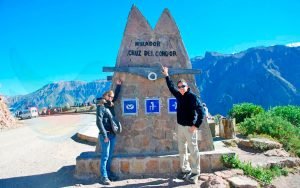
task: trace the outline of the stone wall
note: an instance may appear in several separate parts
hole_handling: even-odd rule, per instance
[[[178,155],[165,155],[161,156],[147,156],[133,157],[117,156],[113,158],[111,170],[115,173],[121,177],[145,177],[168,176],[175,176],[180,170],[180,164]],[[100,155],[93,152],[85,152],[80,155],[76,160],[76,165],[75,174],[77,178],[88,178],[92,176],[96,177],[100,176],[99,167]],[[234,155],[234,152],[222,151],[211,151],[209,152],[200,152],[200,159],[201,173],[209,173],[218,170],[224,169],[224,165],[221,161],[221,155]]]

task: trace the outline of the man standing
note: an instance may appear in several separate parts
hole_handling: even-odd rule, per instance
[[[186,180],[191,183],[197,183],[200,172],[200,157],[197,140],[197,130],[202,123],[204,115],[199,97],[192,93],[189,88],[186,81],[182,79],[177,82],[177,88],[175,88],[173,83],[169,76],[167,67],[162,67],[162,72],[166,77],[167,85],[170,91],[175,97],[177,100],[177,121],[179,125],[178,128],[178,147],[180,159],[181,172],[179,173],[178,178]],[[191,160],[191,165],[189,164],[188,157],[188,153],[187,148],[189,149]]]

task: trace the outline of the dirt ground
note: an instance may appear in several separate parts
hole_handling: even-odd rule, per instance
[[[78,130],[82,129],[91,124],[95,124],[95,116],[91,114],[82,114],[80,115],[70,115],[46,117],[42,117],[21,121],[22,126],[17,128],[3,131],[0,132],[0,187],[5,188],[28,187],[32,188],[51,187],[105,187],[99,183],[99,178],[85,180],[80,180],[73,177],[75,168],[76,158],[81,152],[96,150],[93,144],[80,142],[76,139],[75,135]],[[106,187],[200,187],[201,182],[197,185],[192,185],[180,180],[166,177],[164,178],[152,178],[126,179],[115,182],[110,186]],[[288,186],[289,188],[300,187],[300,179],[299,172],[276,180],[274,184],[278,187]]]

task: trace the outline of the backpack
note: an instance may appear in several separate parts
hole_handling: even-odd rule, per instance
[[[108,112],[109,117],[113,132],[116,134],[118,134],[122,132],[122,126],[120,122],[117,118],[113,116],[109,109],[106,108],[107,114]]]

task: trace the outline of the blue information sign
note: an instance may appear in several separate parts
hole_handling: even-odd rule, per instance
[[[177,102],[176,98],[168,98],[168,113],[176,113],[177,111]]]
[[[160,100],[157,98],[153,98],[151,99],[145,99],[145,113],[148,114],[160,114]]]
[[[138,104],[137,99],[123,99],[122,102],[123,100],[122,105],[123,105],[122,107],[123,115],[137,115],[138,109]]]

